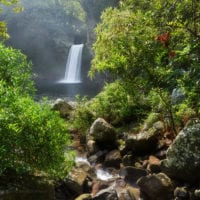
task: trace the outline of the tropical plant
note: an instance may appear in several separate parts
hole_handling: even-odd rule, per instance
[[[19,89],[21,93],[26,94],[24,93],[33,94],[34,90],[34,86],[31,73],[31,63],[27,61],[27,57],[22,53],[18,50],[14,49],[10,47],[6,47],[2,44],[0,44],[0,80],[3,80],[7,86],[12,86],[13,88],[17,88]]]
[[[71,120],[71,124],[73,129],[81,130],[84,133],[90,126],[95,119],[100,117],[105,119],[108,122],[117,127],[123,126],[132,121],[137,121],[144,117],[149,109],[149,107],[146,103],[143,97],[136,95],[138,94],[133,95],[134,91],[131,92],[132,95],[130,95],[130,88],[127,88],[128,86],[119,81],[117,81],[110,84],[106,84],[101,92],[92,99],[88,101],[84,97],[81,101],[79,98],[78,104],[74,112],[73,117]]]
[[[50,107],[45,103],[40,104],[33,101],[31,97],[27,96],[21,96],[20,91],[16,88],[8,86],[5,82],[1,81],[0,84],[0,94],[1,98],[0,103],[0,174],[8,168],[13,168],[18,172],[28,171],[31,173],[40,172],[44,172],[49,176],[60,177],[65,175],[71,167],[74,161],[73,155],[69,149],[66,148],[70,145],[70,140],[66,124],[60,117],[58,113],[51,111]]]
[[[89,75],[93,77],[96,72],[111,73],[115,79],[119,79],[123,82],[129,82],[132,89],[139,92],[143,95],[147,96],[152,89],[156,92],[159,100],[165,105],[165,109],[168,113],[172,130],[175,132],[174,115],[174,111],[170,97],[174,88],[181,87],[190,103],[189,106],[199,112],[199,67],[200,17],[199,13],[200,3],[194,0],[190,1],[179,1],[171,0],[167,2],[163,0],[155,1],[147,1],[127,0],[120,2],[120,8],[110,8],[105,11],[102,16],[102,22],[97,26],[96,30],[97,38],[94,47],[95,56],[92,62],[92,67]],[[158,104],[152,107],[153,110]],[[184,11],[187,6],[187,12]]]
[[[33,90],[34,92],[33,82],[31,79],[31,65],[27,61],[26,56],[19,51],[12,48],[5,47],[3,44],[0,44],[0,97],[1,95],[0,102],[0,174],[8,168],[13,168],[18,172],[27,171],[34,173],[37,171],[44,172],[49,176],[60,177],[65,175],[71,167],[74,161],[73,153],[68,149],[70,142],[67,125],[60,117],[58,113],[52,111],[50,107],[46,102],[38,103],[33,100]]]

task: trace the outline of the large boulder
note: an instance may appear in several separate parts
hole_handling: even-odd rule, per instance
[[[89,133],[89,137],[92,137],[94,141],[96,141],[101,147],[104,146],[105,148],[109,146],[114,148],[116,146],[117,134],[114,128],[102,118],[99,118],[95,120],[90,128]]]
[[[164,173],[160,173],[158,174],[154,174],[145,176],[140,178],[137,182],[140,188],[142,193],[143,193],[147,196],[149,200],[171,200],[173,196],[173,185],[170,178],[166,175]]]
[[[130,134],[126,140],[126,145],[125,149],[133,151],[136,154],[141,155],[141,154],[143,155],[147,153],[149,153],[157,148],[160,130],[159,130],[155,127],[153,127],[146,131],[143,131],[137,134]]]
[[[181,180],[190,181],[196,181],[200,179],[200,124],[195,124],[195,125],[187,127],[180,132],[168,150],[166,159],[161,162],[161,168],[164,173],[168,174],[168,175]]]

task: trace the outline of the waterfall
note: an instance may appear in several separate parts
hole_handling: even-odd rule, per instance
[[[81,66],[82,54],[82,50],[84,45],[82,44],[75,44],[77,45],[72,45],[70,49],[66,65],[65,77],[63,81],[61,82],[66,83],[80,83],[81,81]]]

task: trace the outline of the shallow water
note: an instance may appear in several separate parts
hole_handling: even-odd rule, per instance
[[[98,84],[90,82],[84,83],[86,82],[74,83],[67,83],[57,80],[53,80],[40,79],[36,80],[35,79],[36,88],[37,90],[36,95],[38,99],[45,96],[51,99],[64,98],[62,99],[70,100],[74,100],[77,95],[80,95],[81,97],[86,96],[89,98],[91,98],[95,96],[100,90],[100,88],[98,85]]]
[[[117,175],[114,175],[103,169],[97,169],[96,172],[97,178],[104,181],[108,181],[117,177]]]

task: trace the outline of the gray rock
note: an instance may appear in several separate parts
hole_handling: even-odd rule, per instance
[[[69,117],[70,114],[73,109],[73,107],[65,101],[62,99],[57,99],[54,104],[53,103],[52,109],[57,111],[59,112],[61,117],[65,118]]]
[[[200,179],[200,124],[196,124],[194,125],[189,127],[182,130],[178,135],[168,150],[166,159],[161,162],[161,167],[162,171],[170,176],[171,176],[178,179],[188,181],[192,181],[192,182]]]
[[[101,118],[99,118],[95,120],[90,128],[89,132],[89,136],[93,138],[95,142],[96,141],[99,144],[111,146],[115,146],[117,138],[117,134],[114,128],[115,127],[113,127],[103,119]]]
[[[154,174],[145,176],[140,178],[137,182],[141,190],[141,192],[144,192],[146,196],[150,197],[147,199],[156,200],[171,200],[173,196],[173,185],[169,177],[163,173],[158,173],[160,174]]]

